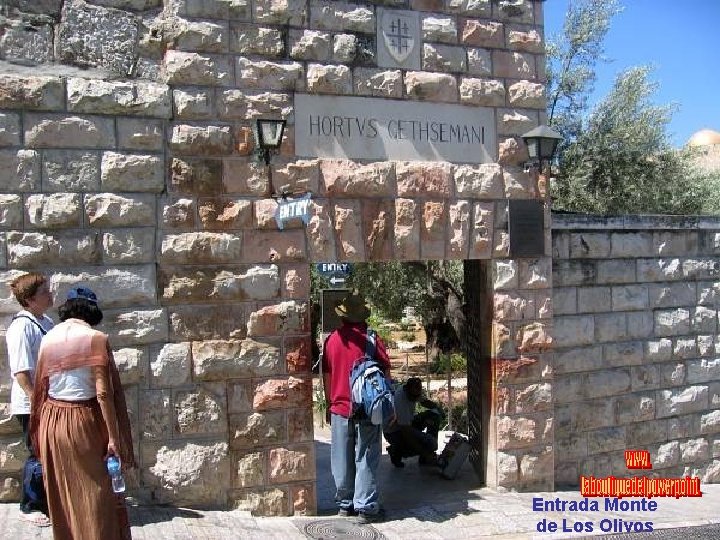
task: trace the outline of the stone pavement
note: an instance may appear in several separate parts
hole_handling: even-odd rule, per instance
[[[588,533],[562,532],[563,517],[568,528],[579,522],[592,522],[594,535],[625,532],[622,524],[651,521],[654,529],[687,527],[720,523],[720,484],[702,485],[703,497],[691,499],[654,498],[659,507],[655,511],[635,512],[605,511],[602,507],[599,512],[533,512],[533,497],[581,501],[580,492],[526,493],[499,492],[485,488],[479,488],[471,467],[467,463],[456,480],[442,479],[434,470],[417,467],[415,460],[407,460],[406,468],[396,469],[390,464],[387,455],[383,456],[380,468],[382,502],[387,511],[387,522],[368,526],[359,526],[350,518],[337,518],[334,514],[332,479],[329,472],[329,440],[321,429],[316,435],[319,516],[269,518],[249,516],[249,512],[182,509],[162,506],[130,506],[133,540],[296,539],[360,538],[365,539],[449,540],[495,538],[505,539],[536,538],[558,539],[588,537]],[[19,520],[17,504],[1,504],[0,509],[0,540],[52,539],[51,531],[38,529]],[[539,533],[536,527],[543,518],[557,522],[560,528],[556,533]],[[675,538],[694,537],[681,531]],[[611,526],[611,530],[601,530],[600,523]],[[645,534],[633,534],[631,538],[643,538]]]

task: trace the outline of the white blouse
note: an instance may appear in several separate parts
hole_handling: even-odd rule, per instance
[[[50,398],[66,401],[82,401],[96,397],[96,391],[95,382],[92,376],[92,371],[90,367],[83,367],[51,374],[49,377],[49,388],[48,393]]]

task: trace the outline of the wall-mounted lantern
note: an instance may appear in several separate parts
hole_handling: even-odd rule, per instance
[[[281,144],[285,126],[287,120],[281,119],[272,119],[260,118],[256,120],[256,126],[254,132],[256,147],[256,155],[264,162],[267,169],[270,190],[271,196],[276,197],[282,196],[282,194],[276,194],[273,186],[271,169],[270,164],[272,153],[277,152]]]
[[[522,137],[527,147],[529,157],[528,170],[532,167],[536,168],[538,175],[538,191],[543,199],[547,192],[547,184],[546,171],[549,172],[549,167],[559,143],[563,139],[560,134],[547,126],[541,125],[522,135]]]

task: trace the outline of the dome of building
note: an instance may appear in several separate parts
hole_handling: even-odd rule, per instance
[[[705,146],[711,146],[720,144],[720,132],[709,129],[703,129],[693,134],[688,141],[688,146],[696,147]]]

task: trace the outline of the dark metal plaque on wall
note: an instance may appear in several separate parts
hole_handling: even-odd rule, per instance
[[[539,257],[545,255],[544,208],[542,202],[535,200],[511,200],[509,202],[509,217],[510,257]]]

